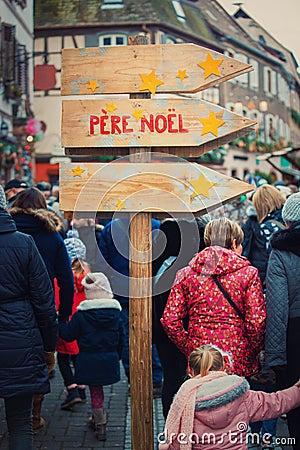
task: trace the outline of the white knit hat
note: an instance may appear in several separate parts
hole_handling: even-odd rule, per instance
[[[285,223],[289,222],[293,222],[300,221],[300,192],[292,194],[288,197],[283,207],[282,212],[282,217]]]
[[[0,184],[0,209],[5,209],[7,205],[5,193],[3,188]]]
[[[83,280],[82,284],[85,290],[87,300],[100,299],[113,299],[113,294],[110,285],[109,281],[103,273],[99,272],[93,273],[88,273]]]

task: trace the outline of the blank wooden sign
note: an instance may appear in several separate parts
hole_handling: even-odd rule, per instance
[[[128,46],[83,48],[77,49],[62,49],[62,58],[61,95],[72,95],[136,93],[149,92],[153,94],[160,93],[195,92],[202,90],[252,70],[252,66],[214,51],[191,43],[170,45],[165,44],[141,46],[137,45]]]
[[[99,211],[106,212],[122,211],[127,212],[202,212],[227,202],[247,192],[253,190],[253,186],[194,163],[183,162],[173,163],[122,163],[114,162],[109,164],[91,163],[60,163],[60,209],[67,211],[95,212]]]

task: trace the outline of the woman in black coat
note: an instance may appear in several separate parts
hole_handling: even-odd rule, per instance
[[[13,204],[9,212],[12,216],[16,224],[17,230],[32,236],[45,264],[50,278],[52,282],[56,279],[59,289],[59,316],[61,320],[67,320],[72,313],[72,309],[74,293],[74,279],[70,260],[62,237],[60,233],[63,227],[61,220],[54,212],[47,210],[47,205],[43,194],[35,187],[23,190]]]
[[[153,341],[156,345],[163,370],[163,380],[162,397],[163,415],[166,418],[174,396],[185,379],[187,372],[187,363],[184,355],[168,337],[164,330],[160,321],[169,296],[170,290],[173,284],[177,271],[188,264],[194,254],[202,250],[205,246],[203,238],[205,225],[209,222],[210,217],[206,215],[200,218],[190,219],[168,219],[163,222],[160,227],[160,231],[153,245],[153,263],[152,268],[154,277],[153,290],[153,301],[152,305],[153,317]]]
[[[44,394],[50,391],[50,387],[44,352],[51,352],[55,349],[57,334],[57,319],[52,286],[44,263],[31,236],[18,232],[12,218],[5,209],[6,205],[4,191],[0,185],[0,397],[5,399],[6,416],[9,434],[9,446],[10,450],[33,449],[31,416],[32,400],[34,394]]]

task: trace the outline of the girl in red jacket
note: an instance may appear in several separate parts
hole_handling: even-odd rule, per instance
[[[80,384],[80,386],[75,383],[74,373],[75,361],[79,351],[77,341],[67,342],[60,337],[59,336],[57,347],[57,362],[65,384],[67,396],[63,403],[61,405],[61,409],[66,410],[70,409],[77,403],[86,402],[85,386]],[[72,313],[73,315],[76,311],[78,305],[86,298],[82,281],[85,276],[90,270],[88,264],[85,262],[86,248],[82,241],[76,237],[68,237],[64,242],[71,260],[74,279],[74,297]]]
[[[243,378],[236,375],[229,375],[225,373],[223,356],[217,348],[210,345],[203,345],[192,352],[189,359],[189,369],[191,378],[184,383],[179,390],[171,406],[165,425],[164,436],[160,438],[159,450],[202,450],[222,449],[233,450],[247,450],[247,444],[259,442],[260,437],[254,433],[247,434],[248,425],[250,421],[254,422],[278,417],[282,414],[300,405],[300,381],[288,389],[272,393],[250,390],[247,381]]]

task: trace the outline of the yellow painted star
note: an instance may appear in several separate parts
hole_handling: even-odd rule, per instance
[[[79,176],[77,177],[82,177],[82,173],[86,170],[84,169],[83,169],[78,165],[76,168],[72,169],[73,173],[73,177]]]
[[[115,206],[116,206],[119,210],[126,209],[126,207],[125,200],[121,200],[119,197]]]
[[[197,64],[199,66],[204,69],[204,80],[208,77],[213,74],[217,76],[221,76],[219,69],[220,64],[223,62],[223,59],[214,59],[210,53],[208,53],[205,61],[203,61]]]
[[[110,113],[115,113],[113,112],[117,109],[115,105],[114,106],[114,102],[107,104],[106,105],[106,111]]]
[[[181,82],[182,81],[189,76],[186,74],[186,70],[178,70],[178,74],[177,74],[176,78],[180,78]]]
[[[201,173],[198,179],[194,180],[191,180],[190,183],[193,187],[194,191],[192,195],[193,197],[197,197],[198,195],[202,195],[206,197],[206,198],[210,198],[209,191],[209,190],[212,186],[216,184],[217,183],[211,182],[205,178],[205,176]]]
[[[137,121],[141,118],[143,117],[143,112],[142,110],[138,110],[138,109],[131,115],[136,118],[136,122]]]
[[[149,75],[145,74],[139,74],[142,79],[143,82],[139,90],[148,90],[154,95],[156,91],[157,86],[158,86],[165,83],[157,78],[154,70],[152,70],[152,71]]]
[[[199,118],[200,122],[202,123],[203,127],[201,134],[202,135],[209,133],[211,133],[218,137],[218,128],[224,124],[225,122],[222,120],[217,118],[214,112],[210,112],[210,113],[208,118]]]
[[[91,89],[93,93],[94,93],[94,92],[98,87],[99,89],[99,85],[96,80],[89,80],[88,90],[89,89]]]

